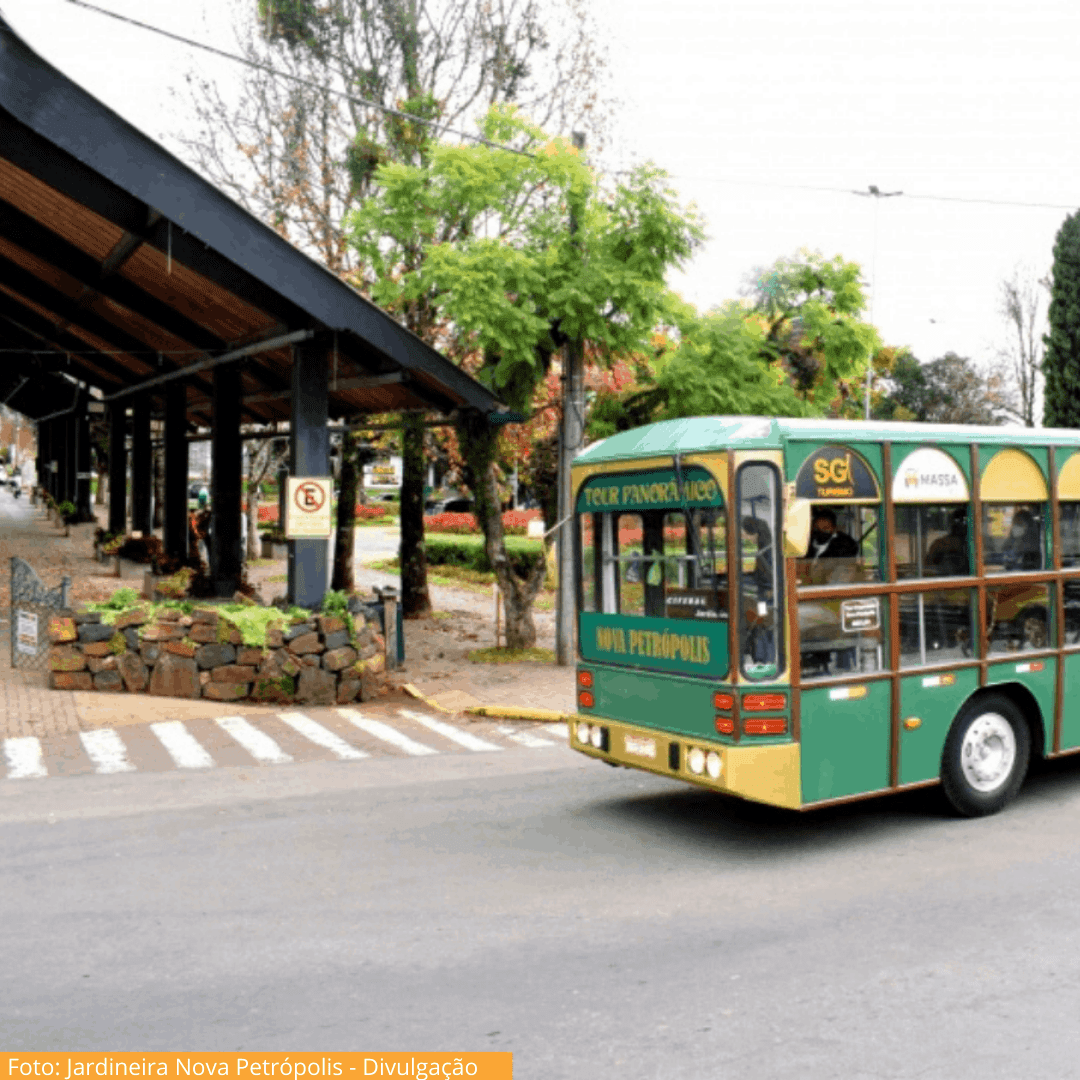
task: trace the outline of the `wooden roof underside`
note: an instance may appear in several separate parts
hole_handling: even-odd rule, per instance
[[[331,417],[414,409],[503,411],[491,393],[40,59],[0,20],[0,400],[35,419],[69,406],[74,389],[63,374],[99,388],[106,395],[245,346],[300,331],[315,331],[326,344]],[[286,345],[239,360],[245,423],[272,423],[290,418],[292,352]],[[189,423],[210,426],[212,371],[184,378]]]

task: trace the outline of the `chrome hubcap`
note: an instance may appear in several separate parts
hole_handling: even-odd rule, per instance
[[[1012,727],[1004,717],[995,713],[988,713],[978,717],[970,726],[965,733],[961,749],[961,764],[966,779],[973,788],[983,793],[992,792],[1008,781],[1016,756],[1016,740]]]

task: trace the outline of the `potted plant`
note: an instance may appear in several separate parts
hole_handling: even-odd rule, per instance
[[[282,559],[288,557],[288,547],[284,531],[276,526],[261,533],[261,556],[265,559]]]
[[[69,500],[65,500],[58,504],[56,508],[60,521],[64,526],[64,536],[70,535],[70,528],[71,524],[77,523],[79,519],[78,508]]]

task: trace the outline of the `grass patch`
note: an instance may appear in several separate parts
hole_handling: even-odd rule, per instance
[[[555,655],[553,651],[548,649],[537,647],[526,649],[511,649],[504,647],[490,647],[471,651],[467,655],[470,661],[478,663],[517,663],[522,662],[555,663]]]
[[[282,583],[287,582],[288,577],[287,573],[283,573],[270,576],[266,579],[268,583]]]
[[[247,565],[251,567],[259,567],[271,565],[277,560],[271,559],[255,558],[247,560]]]
[[[458,588],[473,592],[489,592],[496,579],[494,571],[483,571],[464,566],[449,564],[433,564],[429,561],[428,570],[428,583],[434,585]],[[555,605],[555,590],[542,588],[534,600],[534,610],[547,611],[553,610]],[[376,560],[363,564],[368,568],[396,574],[399,570],[399,561],[396,557],[391,559]]]

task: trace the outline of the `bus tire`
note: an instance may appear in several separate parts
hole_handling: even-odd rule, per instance
[[[1025,778],[1030,758],[1031,740],[1030,729],[1021,711],[1009,697],[998,692],[979,696],[968,704],[956,717],[948,735],[943,753],[941,779],[946,799],[959,814],[970,817],[984,816],[999,811],[1016,796]]]

